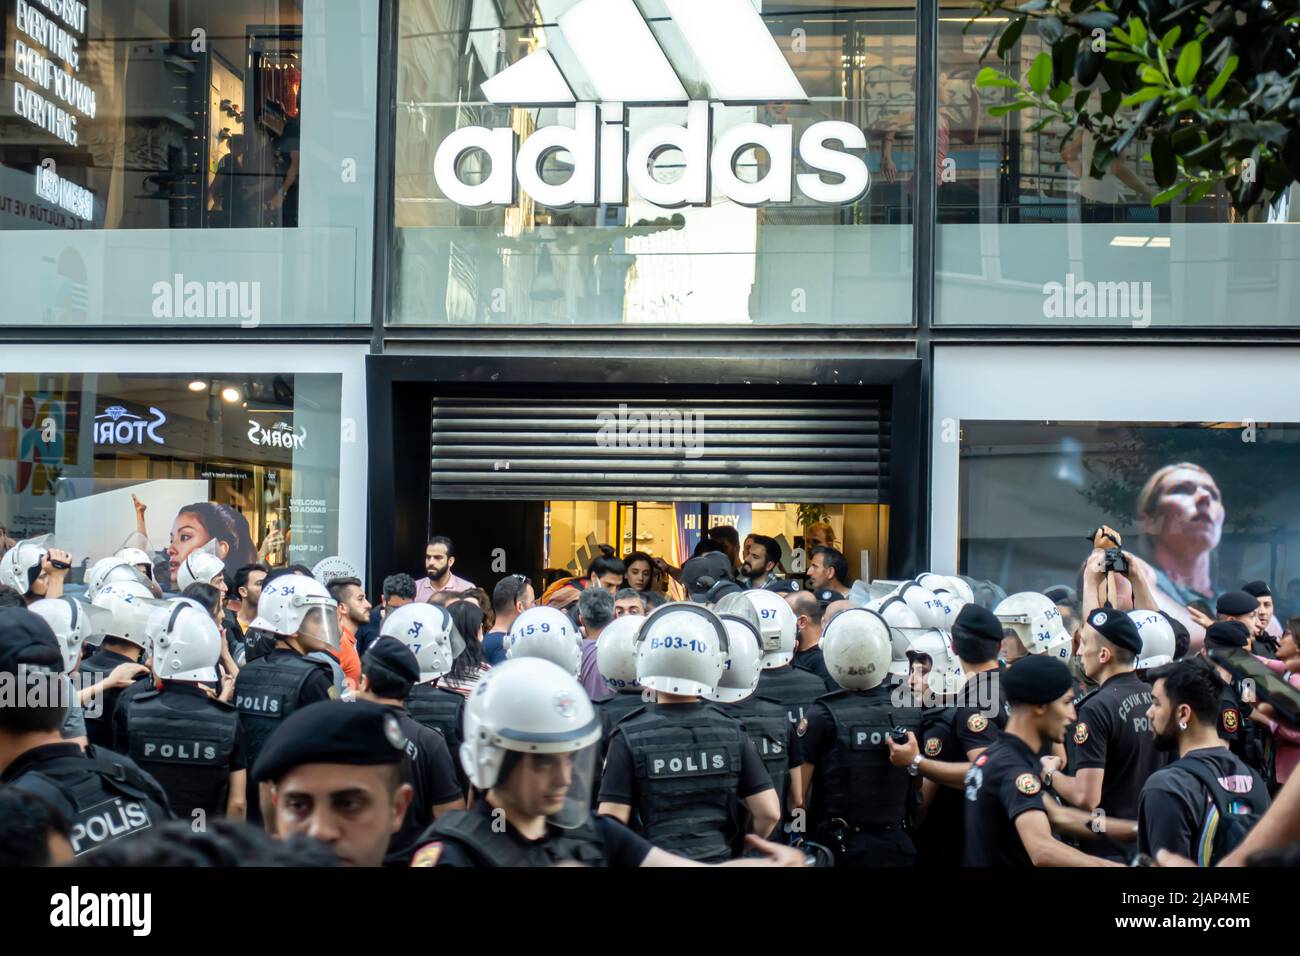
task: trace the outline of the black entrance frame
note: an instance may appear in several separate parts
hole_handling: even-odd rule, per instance
[[[506,391],[536,394],[542,402],[548,392],[571,397],[576,390],[592,397],[652,389],[662,394],[665,389],[778,388],[841,398],[887,389],[890,394],[890,475],[888,496],[890,531],[887,575],[920,573],[928,556],[928,503],[922,389],[922,362],[915,358],[798,358],[764,359],[729,356],[584,358],[551,356],[443,355],[390,354],[367,357],[367,401],[369,424],[369,502],[367,580],[378,582],[391,573],[421,568],[431,514],[430,433],[432,398],[488,396]]]

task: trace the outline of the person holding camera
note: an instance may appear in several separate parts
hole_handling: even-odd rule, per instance
[[[1094,549],[1084,565],[1082,592],[1080,598],[1082,619],[1086,620],[1093,610],[1108,605],[1120,610],[1139,609],[1161,611],[1181,624],[1189,631],[1191,652],[1198,650],[1203,642],[1205,624],[1199,616],[1159,586],[1159,571],[1149,563],[1123,547],[1120,535],[1108,526],[1102,526],[1095,531],[1092,538]]]

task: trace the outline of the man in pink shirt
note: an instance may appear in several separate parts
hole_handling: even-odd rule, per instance
[[[447,591],[460,592],[476,587],[473,583],[451,573],[455,563],[454,545],[450,538],[443,536],[433,536],[426,547],[425,560],[426,576],[417,581],[415,602],[428,602],[436,591]]]

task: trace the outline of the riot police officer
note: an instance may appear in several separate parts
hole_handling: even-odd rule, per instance
[[[692,859],[715,862],[730,858],[738,833],[738,801],[743,801],[750,814],[753,834],[769,834],[780,818],[779,802],[765,767],[740,723],[712,704],[699,699],[718,685],[728,654],[728,636],[724,624],[714,613],[696,604],[672,603],[661,606],[643,622],[637,640],[637,679],[656,693],[656,702],[630,714],[617,725],[609,745],[601,788],[599,811],[628,824],[657,846]]]
[[[37,600],[28,608],[47,622],[58,641],[64,660],[64,672],[73,690],[68,702],[68,712],[62,731],[63,738],[83,744],[88,742],[84,708],[73,675],[78,675],[82,660],[83,649],[93,640],[101,639],[111,624],[111,613],[82,600],[65,595],[57,598]],[[128,664],[127,678],[143,672],[143,668]],[[89,697],[107,688],[101,686],[94,688],[84,688]]]
[[[598,796],[601,771],[603,767],[609,741],[615,727],[623,718],[641,708],[648,699],[653,701],[653,693],[639,683],[636,672],[636,639],[645,616],[628,614],[615,619],[601,633],[597,641],[596,661],[598,670],[614,695],[592,703],[602,724],[602,736],[597,749],[595,770],[593,774],[593,797]]]
[[[877,612],[860,607],[838,613],[827,626],[822,641],[825,663],[842,690],[825,694],[813,706],[798,729],[803,762],[801,769],[809,812],[809,829],[816,840],[835,849],[838,865],[913,866],[916,852],[908,833],[916,789],[916,773],[891,765],[887,739],[921,731],[921,708],[900,705],[886,679],[892,658],[892,641],[888,624]]]
[[[97,651],[83,661],[81,666],[82,680],[92,684],[104,682],[103,689],[85,701],[87,738],[91,744],[107,749],[113,747],[113,716],[119,699],[129,685],[120,685],[108,678],[123,664],[141,664],[133,679],[138,681],[144,678],[146,671],[143,665],[149,643],[146,633],[150,615],[161,605],[147,586],[136,579],[115,581],[99,588],[93,603],[111,614],[111,621]],[[140,576],[134,569],[129,569],[133,575]]]
[[[521,613],[512,623],[503,643],[507,659],[522,657],[535,657],[548,660],[577,676],[580,672],[583,639],[578,628],[568,616],[556,609],[548,606],[536,606]]]
[[[824,681],[814,673],[793,664],[797,645],[796,618],[788,603],[780,594],[765,590],[749,590],[743,594],[753,605],[759,617],[759,629],[763,644],[763,668],[756,693],[765,699],[776,702],[786,708],[787,718],[793,727],[798,725],[814,701],[828,691]]]
[[[329,665],[305,657],[314,651],[336,651],[341,644],[335,603],[324,586],[309,576],[288,573],[264,584],[257,617],[250,625],[275,639],[271,651],[247,663],[237,676],[235,685],[236,705],[247,744],[249,764],[254,764],[271,733],[287,718],[310,703],[338,698]],[[262,821],[264,808],[251,778],[248,785],[247,816],[250,822]]]
[[[521,657],[503,662],[482,677],[465,710],[463,764],[481,798],[469,810],[452,812],[439,819],[421,838],[423,845],[413,858],[411,866],[550,866],[567,863],[591,866],[693,866],[694,862],[656,847],[609,816],[593,816],[589,809],[590,779],[602,726],[578,680],[547,660]],[[750,838],[766,858],[730,861],[724,865],[803,865],[801,852]]]
[[[168,794],[171,807],[180,819],[201,820],[223,816],[238,820],[245,819],[247,759],[239,716],[233,705],[215,698],[203,685],[216,682],[223,638],[212,618],[198,603],[180,598],[157,612],[151,625],[153,669],[161,686],[123,698],[114,716],[114,749],[131,757],[158,780]]]
[[[1218,726],[1219,735],[1228,745],[1230,750],[1248,766],[1264,777],[1268,777],[1265,731],[1256,723],[1248,719],[1253,705],[1243,700],[1240,685],[1232,680],[1231,673],[1216,664],[1215,668],[1224,682],[1220,695],[1220,716]],[[1249,648],[1251,636],[1247,625],[1237,620],[1216,621],[1207,628],[1201,653],[1208,659],[1207,650],[1214,647]]]
[[[117,840],[141,836],[170,818],[166,795],[159,784],[127,757],[89,745],[84,749],[62,739],[60,730],[65,718],[68,694],[59,644],[44,620],[22,608],[0,608],[0,679],[15,681],[25,699],[0,699],[0,783],[41,797],[63,815],[69,826],[73,852],[79,857]]]

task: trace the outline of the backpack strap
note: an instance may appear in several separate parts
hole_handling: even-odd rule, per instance
[[[1183,759],[1178,762],[1179,767],[1188,773],[1207,790],[1211,806],[1203,818],[1199,835],[1197,839],[1197,865],[1205,867],[1212,865],[1214,844],[1220,825],[1230,814],[1226,791],[1219,784],[1212,771],[1197,759]]]

